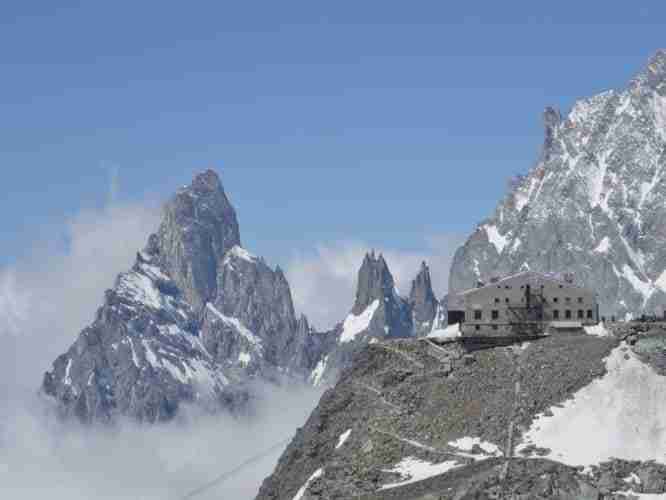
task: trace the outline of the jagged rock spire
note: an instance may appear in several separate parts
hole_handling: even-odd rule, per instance
[[[383,301],[385,297],[391,297],[394,293],[395,286],[393,277],[381,252],[377,258],[374,251],[366,254],[358,274],[356,297],[354,306],[352,310],[353,314],[359,314],[370,304],[375,300],[379,300]]]
[[[173,278],[195,309],[199,309],[215,294],[218,269],[226,252],[235,245],[240,245],[240,236],[236,213],[225,193],[218,175],[212,170],[206,170],[195,177],[191,185],[181,189],[166,204],[162,221],[156,236],[150,238],[147,250],[159,253],[159,260],[163,267]]]
[[[84,421],[111,421],[120,415],[148,422],[173,418],[182,404],[190,404],[209,411],[248,409],[253,399],[245,382],[258,379],[273,381],[285,376],[306,380],[328,346],[325,337],[314,334],[305,317],[296,319],[288,281],[280,268],[272,269],[262,260],[241,247],[236,215],[215,172],[209,170],[197,176],[190,185],[182,189],[166,204],[163,221],[157,233],[151,235],[145,248],[139,253],[132,269],[119,275],[113,288],[105,292],[105,299],[93,323],[84,329],[70,348],[58,357],[44,377],[41,391],[55,400],[59,412],[65,416],[75,416]]]
[[[433,291],[429,268],[424,260],[421,265],[419,272],[412,282],[409,299],[409,303],[412,311],[412,318],[415,334],[420,335],[430,331],[437,311],[438,302]]]

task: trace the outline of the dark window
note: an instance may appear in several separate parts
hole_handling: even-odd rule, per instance
[[[505,298],[505,302],[508,303],[509,303],[509,298],[507,298],[509,297]]]
[[[506,287],[505,285],[505,289],[510,289],[511,287],[507,285]]]
[[[578,298],[578,303],[583,303],[583,298],[581,297]]]
[[[559,299],[556,297],[554,297],[553,300],[554,303],[558,303]]]
[[[570,303],[571,302],[571,298],[570,297],[566,297],[565,299],[566,303]]]
[[[559,288],[563,288],[563,285],[559,285]]]
[[[495,320],[499,319],[499,311],[497,310],[492,310],[491,315],[492,319]]]
[[[537,318],[538,320],[542,320],[543,318],[543,312],[541,311],[540,310],[537,314]]]
[[[578,319],[583,319],[584,317],[584,312],[583,310],[579,310],[578,309],[577,314]]]
[[[553,310],[553,319],[559,319],[559,310]]]
[[[482,318],[482,311],[480,310],[475,310],[474,313],[474,319],[477,320],[481,320]]]
[[[494,300],[496,304],[500,302],[500,299],[499,298],[495,298],[495,300]]]
[[[498,330],[498,325],[492,325],[492,329],[494,330]]]
[[[593,311],[592,309],[588,309],[587,312],[587,318],[589,319],[593,319]]]
[[[567,319],[571,319],[572,317],[572,311],[570,310],[566,310],[565,313],[565,318]]]
[[[478,330],[476,331],[480,330],[480,326],[479,325],[475,325],[475,330]]]

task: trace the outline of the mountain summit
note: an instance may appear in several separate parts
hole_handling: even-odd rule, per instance
[[[624,317],[654,312],[666,304],[666,231],[663,221],[666,216],[666,52],[658,51],[646,66],[624,89],[607,91],[577,102],[565,117],[551,107],[544,112],[545,136],[541,155],[533,169],[526,175],[513,179],[510,190],[490,217],[480,223],[464,245],[456,253],[449,278],[449,291],[454,292],[473,287],[478,280],[486,281],[492,277],[527,270],[546,272],[573,272],[578,283],[598,291],[602,315]]]

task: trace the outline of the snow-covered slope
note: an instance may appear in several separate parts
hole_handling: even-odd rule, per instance
[[[523,441],[517,448],[518,452],[529,447],[549,449],[547,457],[572,465],[593,465],[613,458],[644,461],[655,460],[666,464],[666,377],[659,375],[653,368],[641,361],[627,345],[623,344],[614,349],[606,360],[606,375],[580,390],[563,404],[549,409],[548,416],[543,414],[537,417],[523,437]]]
[[[666,304],[666,228],[662,222],[666,217],[666,51],[659,51],[649,61],[646,67],[624,89],[607,91],[577,102],[566,117],[550,107],[544,112],[546,131],[542,154],[535,166],[527,175],[514,179],[509,193],[498,205],[493,215],[480,223],[468,240],[456,253],[450,276],[449,290],[454,292],[474,286],[476,281],[527,269],[546,272],[573,271],[578,282],[599,291],[602,315],[623,317],[653,311]]]

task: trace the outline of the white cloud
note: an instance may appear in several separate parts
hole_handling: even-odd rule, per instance
[[[53,229],[43,246],[34,249],[25,256],[23,261],[9,268],[0,268],[0,342],[12,345],[12,350],[4,349],[0,352],[0,377],[4,380],[15,379],[19,390],[38,387],[42,373],[48,369],[51,362],[71,344],[80,330],[93,319],[96,310],[102,303],[104,290],[111,287],[118,272],[130,268],[137,250],[143,247],[148,234],[156,229],[158,220],[157,211],[152,205],[134,204],[117,204],[100,210],[85,210],[69,220],[61,227]],[[65,239],[65,248],[54,250],[53,242]]]
[[[0,408],[0,497],[21,500],[37,500],[47,497],[51,500],[126,499],[157,500],[182,498],[271,447],[275,443],[292,437],[298,422],[302,423],[315,405],[320,393],[310,388],[274,388],[262,397],[255,417],[234,418],[227,416],[195,416],[166,423],[147,426],[123,421],[118,428],[87,428],[79,424],[58,422],[33,403]],[[250,499],[255,497],[262,480],[270,474],[286,444],[193,498],[200,500],[210,500],[219,498]]]
[[[281,389],[273,387],[255,400],[254,415],[236,419],[226,416],[185,416],[177,421],[153,426],[141,426],[126,422],[116,429],[85,428],[79,424],[58,422],[49,411],[49,402],[37,396],[42,377],[54,359],[71,345],[82,328],[93,320],[96,309],[102,304],[104,290],[111,287],[117,274],[131,267],[137,250],[143,247],[149,234],[157,228],[158,212],[153,204],[132,204],[112,202],[102,210],[85,210],[39,240],[47,242],[28,252],[21,263],[0,269],[0,498],[69,500],[134,498],[147,500],[182,497],[279,441],[291,437],[317,403],[319,393],[311,388]],[[276,450],[195,498],[253,498],[263,479],[272,472],[282,449]],[[54,243],[65,239],[64,249]]]
[[[296,253],[286,267],[286,273],[290,283],[296,308],[305,313],[316,327],[327,328],[344,319],[353,304],[357,274],[365,254],[373,248],[366,243],[352,241],[332,244],[320,244],[315,250]],[[448,284],[448,276],[453,254],[463,240],[463,236],[450,234],[427,237],[421,251],[410,251],[387,248],[374,248],[375,252],[382,252],[399,289],[403,297],[409,294],[412,280],[416,275],[423,260],[429,265],[435,293],[439,297],[446,293]]]

